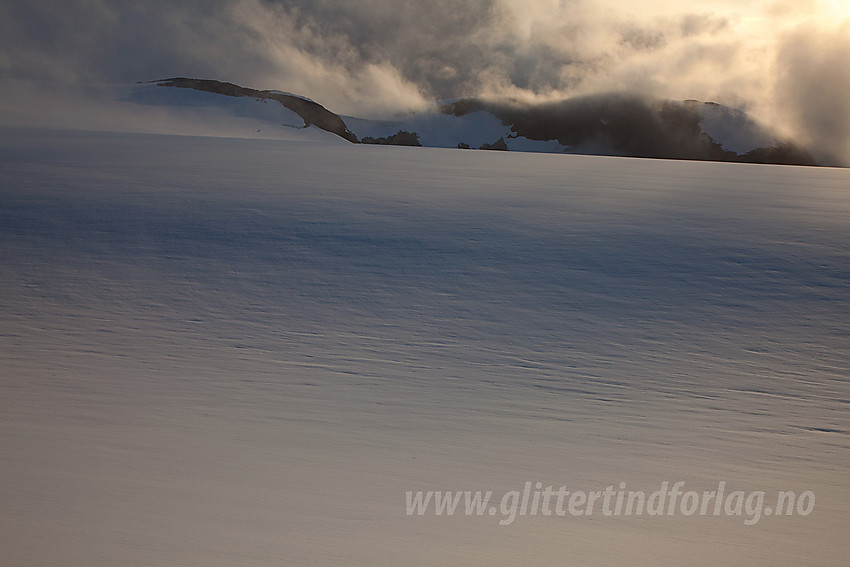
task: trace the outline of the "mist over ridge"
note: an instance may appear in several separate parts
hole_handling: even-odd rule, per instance
[[[353,143],[491,150],[602,155],[632,157],[802,165],[834,165],[815,160],[805,148],[792,140],[783,139],[742,112],[715,103],[692,100],[673,101],[621,93],[587,95],[551,102],[529,102],[512,99],[465,98],[441,101],[429,110],[382,120],[340,115],[306,97],[276,90],[260,90],[211,79],[171,78],[137,86],[127,99],[140,104],[178,107],[185,104],[219,107],[233,99],[241,100],[239,113],[277,103],[299,117],[284,126],[316,127]],[[263,123],[256,133],[268,128],[280,130],[277,117]],[[210,122],[222,120],[208,114]],[[140,112],[138,106],[128,112]],[[188,90],[197,94],[180,94]]]
[[[850,89],[850,21],[840,3],[817,0],[802,3],[771,1],[745,6],[720,0],[684,7],[679,3],[657,0],[636,7],[620,2],[597,3],[579,0],[544,1],[519,4],[496,0],[418,2],[251,0],[171,3],[157,0],[140,5],[121,0],[107,3],[90,0],[67,6],[36,0],[34,2],[0,2],[0,79],[53,80],[72,82],[129,82],[175,76],[218,78],[262,89],[282,88],[311,96],[335,112],[359,116],[422,110],[435,99],[458,97],[511,98],[533,101],[554,101],[581,95],[618,92],[675,100],[713,101],[742,111],[811,149],[818,162],[850,164],[850,103],[845,95]]]

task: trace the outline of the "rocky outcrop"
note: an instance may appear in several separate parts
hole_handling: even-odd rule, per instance
[[[507,151],[508,149],[507,145],[504,138],[500,138],[500,139],[492,143],[486,143],[481,145],[480,148],[482,150],[492,150]]]
[[[358,143],[358,139],[348,128],[342,118],[317,103],[304,98],[273,91],[248,88],[231,83],[205,79],[177,78],[171,78],[151,82],[163,87],[189,88],[234,97],[249,97],[267,100],[275,100],[290,110],[298,114],[304,121],[306,126],[314,125],[321,129],[335,134],[353,143]]]
[[[360,143],[367,144],[390,145],[411,146],[422,146],[418,135],[414,132],[400,131],[388,137],[363,137]]]

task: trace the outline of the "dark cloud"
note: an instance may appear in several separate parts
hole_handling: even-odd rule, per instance
[[[219,11],[223,3],[217,2],[175,5],[155,0],[143,3],[92,1],[59,3],[48,0],[29,0],[25,2],[0,2],[1,39],[0,44],[6,62],[2,76],[46,80],[105,81],[120,82],[142,80],[179,70],[186,71],[213,72],[219,63],[210,59],[224,53],[225,45],[217,47],[214,14]]]
[[[630,49],[640,51],[650,51],[662,48],[666,45],[666,39],[663,32],[651,29],[644,29],[630,24],[621,31],[621,35],[620,44]]]

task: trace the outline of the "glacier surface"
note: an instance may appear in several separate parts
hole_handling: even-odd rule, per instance
[[[8,565],[324,565],[328,566],[535,565],[845,565],[848,554],[850,432],[850,170],[353,145],[320,138],[274,140],[4,128],[0,144],[0,415],[0,549]],[[502,527],[497,516],[406,516],[406,490],[521,490],[525,481],[595,491],[622,482],[648,491],[680,479],[692,490],[709,490],[723,480],[732,491],[813,491],[818,502],[811,516],[764,517],[751,527],[739,517],[522,517]]]

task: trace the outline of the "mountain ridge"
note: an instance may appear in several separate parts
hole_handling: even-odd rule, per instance
[[[313,125],[353,143],[461,148],[651,158],[814,166],[820,165],[805,148],[791,141],[778,138],[740,111],[712,102],[663,100],[627,93],[605,93],[569,98],[561,101],[532,104],[509,99],[499,100],[464,98],[439,104],[432,110],[390,120],[373,120],[338,114],[307,98],[277,90],[260,90],[215,80],[176,77],[153,81],[158,87],[191,89],[232,97],[250,97],[262,101],[274,100],[300,116],[306,126]]]
[[[305,122],[305,126],[314,125],[324,130],[335,134],[353,143],[359,142],[356,136],[350,132],[342,119],[336,114],[330,111],[323,106],[307,98],[272,90],[259,90],[241,86],[231,83],[208,79],[197,79],[180,77],[150,81],[162,87],[190,88],[196,90],[234,97],[250,97],[262,100],[275,100],[299,115]]]

